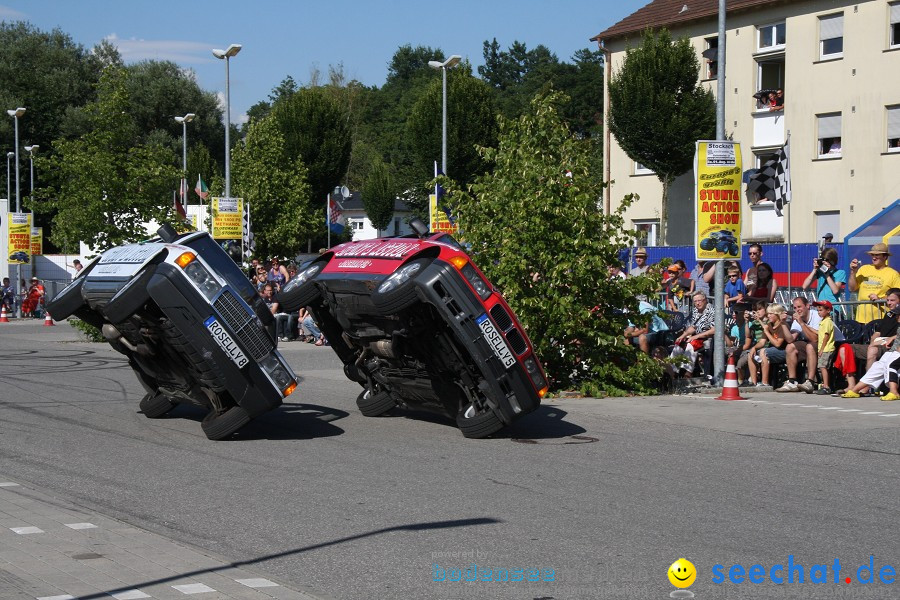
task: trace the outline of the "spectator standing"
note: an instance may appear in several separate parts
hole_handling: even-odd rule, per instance
[[[685,305],[685,297],[693,293],[694,289],[694,281],[684,276],[685,266],[683,262],[679,260],[668,267],[668,271],[670,276],[665,285],[666,297],[666,306],[668,310],[675,311],[681,311],[687,315],[690,311]]]
[[[649,268],[647,261],[648,254],[645,248],[639,246],[634,253],[634,262],[636,266],[631,267],[629,274],[631,276],[636,276],[646,274]]]
[[[621,265],[617,262],[608,266],[608,271],[609,279],[613,280],[618,279],[626,279],[626,274],[622,270]]]
[[[282,265],[277,257],[273,257],[271,260],[271,266],[268,272],[267,280],[275,286],[275,292],[280,291],[281,287],[288,281],[288,274],[286,268]]]
[[[744,283],[749,288],[751,284],[756,282],[757,275],[756,271],[758,264],[762,261],[763,250],[761,245],[757,243],[752,243],[748,248],[748,253],[751,263],[751,267],[747,269],[744,275]]]
[[[705,276],[710,270],[714,269],[716,265],[716,261],[698,261],[690,274],[690,278],[694,283],[693,291],[696,293],[700,293],[706,296],[710,296],[709,280]]]
[[[254,280],[256,279],[257,273],[259,266],[259,260],[256,258],[251,259],[247,274],[249,279]]]
[[[831,318],[831,312],[833,307],[830,301],[826,300],[813,302],[813,305],[816,309],[820,318],[820,322],[818,330],[818,366],[823,384],[821,388],[815,392],[819,395],[827,395],[832,393],[830,386],[828,367],[835,348],[835,333],[836,329]]]
[[[740,278],[740,272],[739,268],[735,266],[731,266],[728,270],[728,278],[724,288],[725,299],[724,303],[726,311],[734,304],[742,302],[747,294],[747,289],[744,283]]]
[[[29,316],[35,318],[39,318],[44,299],[45,291],[43,286],[37,277],[32,277],[30,286],[22,306],[23,316]]]
[[[752,283],[747,285],[748,295],[751,298],[759,298],[766,299],[769,303],[773,302],[777,291],[777,284],[774,278],[774,274],[770,265],[764,262],[759,262],[756,266],[755,276]]]
[[[73,270],[74,268],[74,272],[72,275],[72,279],[75,279],[79,274],[83,268],[82,262],[78,259],[74,259],[72,265]]]
[[[814,259],[814,266],[803,282],[802,289],[806,290],[815,285],[816,300],[826,300],[833,304],[839,302],[845,285],[847,281],[846,271],[837,268],[838,258],[837,251],[833,248],[825,248],[818,259]]]
[[[770,111],[782,111],[784,108],[784,94],[783,90],[779,88],[770,98]]]
[[[0,301],[9,313],[13,313],[15,306],[15,291],[12,285],[11,285],[9,277],[4,277],[2,281],[2,287],[0,287]]]
[[[885,243],[877,243],[866,253],[870,255],[872,264],[868,265],[861,265],[860,261],[854,258],[850,265],[850,277],[848,283],[850,292],[858,292],[858,299],[862,301],[869,300],[873,302],[884,298],[890,288],[900,287],[900,274],[895,270],[887,265],[887,259],[892,255]],[[879,307],[873,304],[862,304],[857,307],[856,320],[862,323],[866,323],[881,317],[883,313]]]

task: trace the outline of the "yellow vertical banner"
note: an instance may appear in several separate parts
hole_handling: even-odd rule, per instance
[[[243,235],[243,198],[214,198],[212,200],[212,237],[216,239],[241,239]]]
[[[446,212],[437,205],[437,196],[434,194],[429,195],[430,205],[430,232],[435,233],[441,232],[455,234],[458,232],[458,227],[453,223],[449,219]]]
[[[8,248],[9,252],[8,261],[11,264],[26,264],[30,262],[31,250],[31,238],[32,222],[30,213],[8,213]]]
[[[42,227],[31,227],[31,255],[34,256],[42,255]]]
[[[695,255],[697,260],[719,260],[739,257],[741,253],[741,208],[742,164],[740,143],[729,141],[697,141],[694,168],[697,223],[695,234]]]

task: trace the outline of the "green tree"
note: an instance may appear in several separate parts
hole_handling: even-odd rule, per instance
[[[301,159],[287,156],[284,139],[275,120],[270,117],[250,123],[246,137],[234,150],[232,163],[233,185],[232,193],[250,203],[252,223],[258,255],[294,256],[320,224],[310,207],[310,187],[306,181],[307,171]]]
[[[375,228],[379,231],[386,229],[390,223],[393,216],[396,193],[390,172],[386,165],[379,160],[370,169],[362,194],[364,210]]]
[[[80,240],[87,242],[99,250],[147,237],[146,222],[173,222],[175,218],[171,193],[178,176],[173,151],[158,145],[135,144],[136,127],[128,115],[131,107],[127,83],[127,71],[113,65],[104,70],[98,85],[97,100],[86,107],[85,114],[91,126],[90,131],[78,139],[54,141],[55,154],[37,159],[37,167],[51,185],[37,190],[38,204],[34,210],[54,213],[52,240],[71,252]]]
[[[448,120],[447,131],[448,161],[448,176],[464,185],[474,181],[476,176],[487,171],[488,164],[475,146],[491,147],[496,145],[498,130],[496,110],[493,94],[487,84],[471,75],[468,64],[463,64],[448,72],[447,99]],[[408,118],[406,136],[412,152],[412,163],[421,181],[432,175],[434,162],[441,162],[443,125],[441,120],[443,96],[442,81],[438,79],[430,84],[420,97]]]
[[[714,138],[716,125],[715,104],[712,92],[698,83],[700,65],[694,49],[685,37],[673,42],[669,32],[664,29],[656,33],[651,30],[645,31],[641,45],[627,51],[622,67],[612,78],[609,85],[610,104],[609,125],[619,144],[629,157],[654,171],[662,184],[660,239],[665,245],[668,214],[668,191],[675,178],[691,169],[697,140]]]
[[[340,182],[346,171],[350,158],[351,142],[347,114],[331,94],[321,88],[304,88],[276,103],[271,114],[283,138],[284,150],[291,160],[301,160],[307,168],[313,206],[324,205],[327,194]]]
[[[438,178],[451,190],[464,238],[471,246],[472,257],[501,291],[522,322],[556,389],[577,386],[594,395],[601,390],[611,394],[651,392],[662,371],[652,359],[621,342],[626,323],[623,308],[637,315],[637,293],[651,293],[659,286],[659,276],[610,280],[606,268],[617,260],[618,250],[631,242],[622,214],[631,201],[626,198],[617,212],[604,216],[596,206],[603,185],[600,177],[591,174],[591,145],[573,135],[562,118],[558,105],[564,100],[558,93],[535,97],[531,112],[512,122],[502,117],[498,149],[483,148],[484,157],[495,165],[493,174],[482,176],[464,193],[447,178]]]

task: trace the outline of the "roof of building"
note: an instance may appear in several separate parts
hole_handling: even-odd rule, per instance
[[[354,191],[349,198],[339,201],[343,211],[352,211],[356,210],[363,211],[364,209],[361,192],[357,191]],[[394,205],[394,212],[411,212],[411,210],[405,202],[399,199],[396,199]]]
[[[648,4],[612,26],[590,39],[596,41],[610,40],[641,32],[649,27],[657,28],[683,25],[690,22],[712,18],[718,16],[718,0],[654,0]],[[725,0],[728,13],[769,5],[784,3],[786,0]]]

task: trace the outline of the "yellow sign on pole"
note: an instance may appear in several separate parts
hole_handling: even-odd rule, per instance
[[[32,215],[29,213],[8,213],[8,248],[9,252],[8,261],[11,264],[26,264],[30,262],[31,250],[31,219]]]
[[[430,205],[430,231],[433,233],[444,232],[442,233],[456,234],[458,231],[458,226],[450,221],[445,211],[438,206],[437,201],[437,196],[434,194],[429,195]]]
[[[216,239],[241,239],[243,234],[243,198],[214,198],[212,200],[212,237]]]
[[[731,141],[697,141],[696,146],[694,170],[695,180],[695,197],[697,204],[697,222],[695,234],[695,255],[697,260],[718,260],[739,258],[741,251],[741,209],[742,165],[740,143]]]
[[[42,227],[32,227],[31,232],[31,252],[32,256],[42,255]]]

